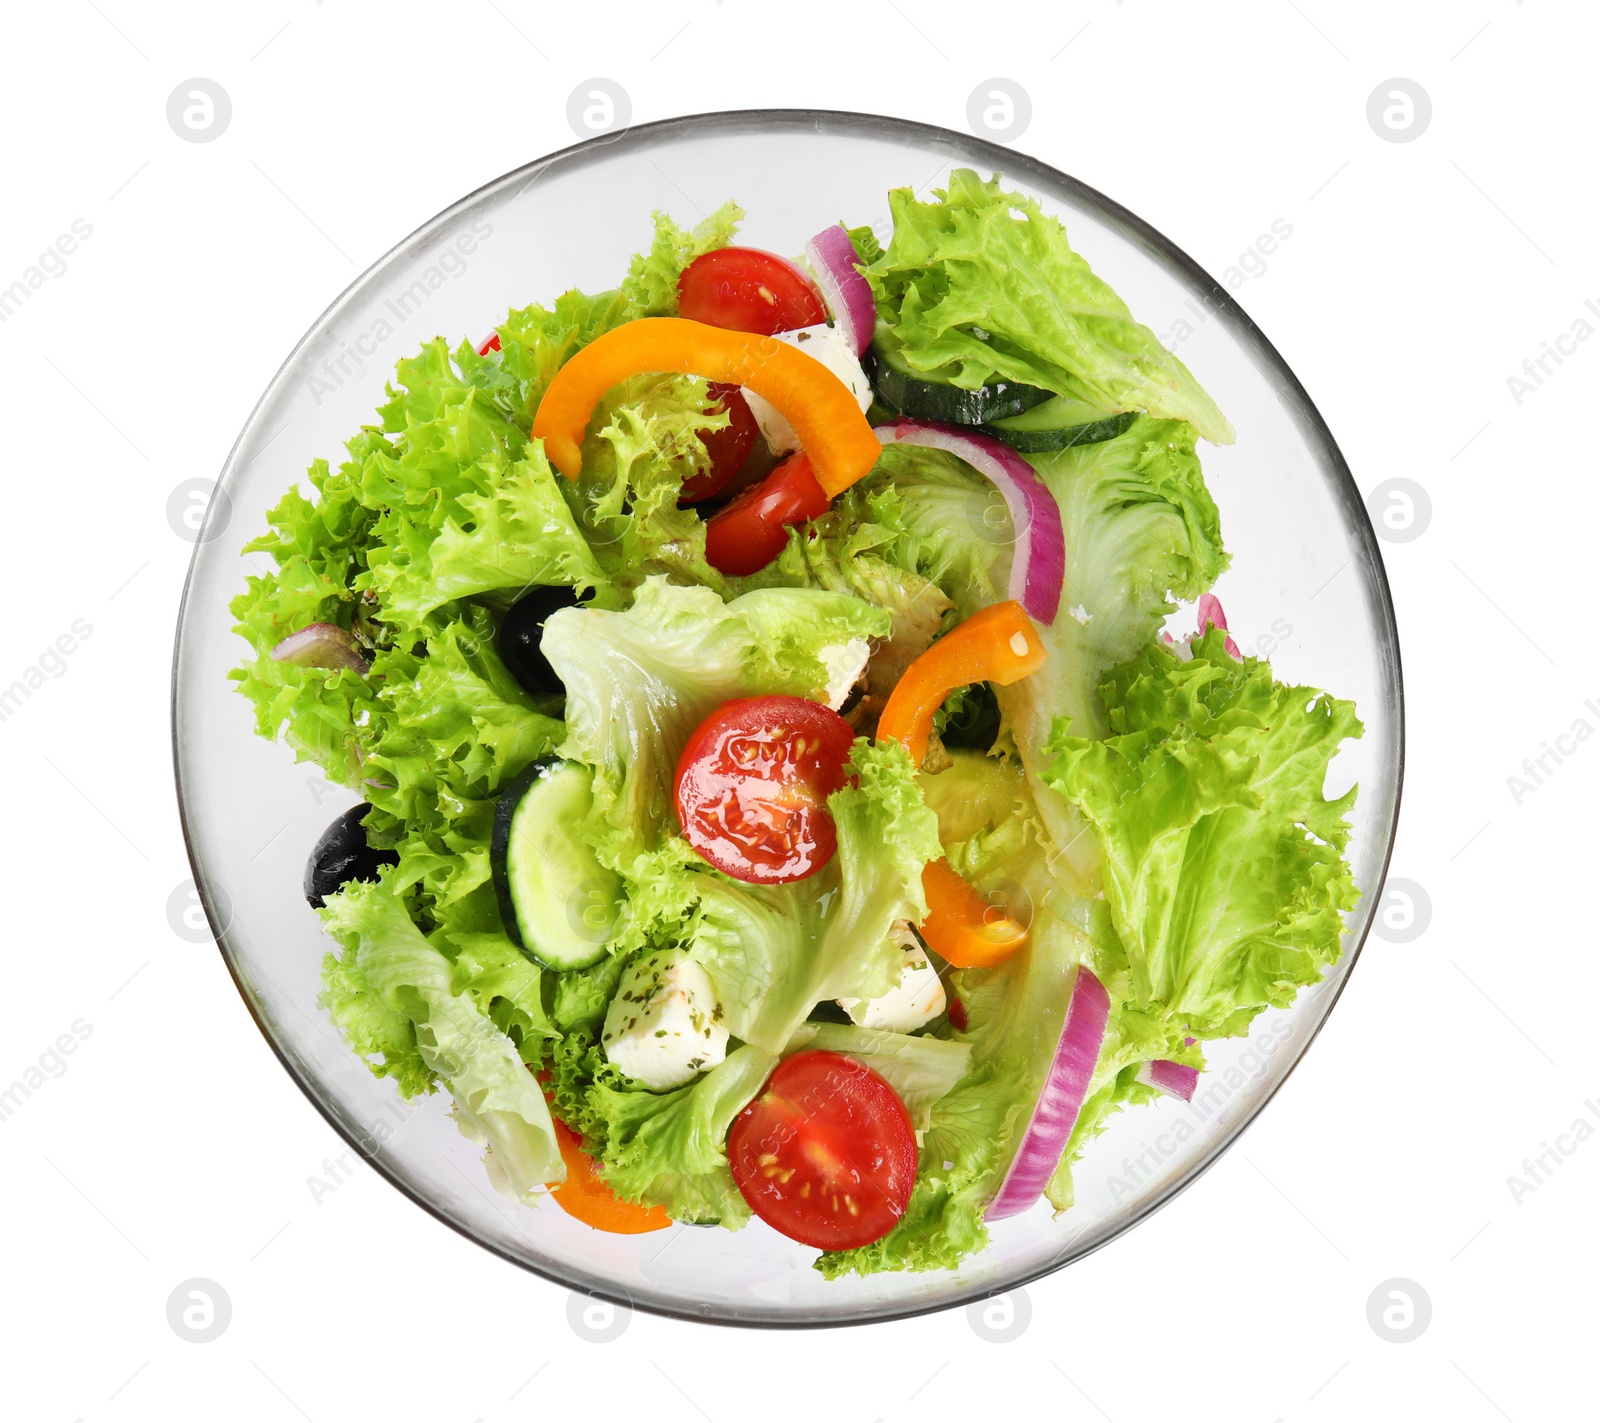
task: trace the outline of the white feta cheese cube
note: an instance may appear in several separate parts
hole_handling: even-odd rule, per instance
[[[898,925],[891,935],[901,944],[903,959],[899,982],[886,993],[865,1002],[858,999],[839,999],[839,1004],[857,1025],[887,1031],[908,1033],[926,1024],[946,1009],[946,994],[937,972],[912,934],[908,925]]]
[[[602,1028],[602,1045],[608,1059],[622,1071],[652,1091],[666,1091],[685,1084],[724,1060],[729,1036],[713,986],[706,971],[681,949],[661,949],[644,954],[625,968]]]
[[[835,327],[822,324],[779,333],[773,338],[791,345],[818,360],[831,371],[851,390],[864,414],[873,399],[871,384],[852,347]],[[788,419],[769,402],[751,390],[745,389],[743,393],[765,441],[774,454],[785,454],[800,449],[800,442]]]

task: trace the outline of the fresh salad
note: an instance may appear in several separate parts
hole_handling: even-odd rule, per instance
[[[956,1267],[1004,1216],[1072,1207],[1074,1166],[1116,1111],[1194,1092],[1210,1041],[1238,1036],[1333,963],[1357,892],[1344,854],[1353,795],[1324,796],[1329,760],[1361,728],[1350,702],[1284,683],[1234,645],[1212,587],[1229,562],[1196,445],[1232,441],[1232,427],[1194,377],[1072,249],[1063,226],[1031,199],[959,169],[925,202],[907,188],[888,193],[891,227],[828,227],[792,259],[736,244],[737,205],[685,231],[664,215],[617,289],[513,310],[488,341],[424,345],[336,467],[319,459],[248,548],[277,562],[231,605],[253,655],[234,675],[267,735],[363,797],[312,850],[304,887],[332,939],[321,1002],[356,1053],[407,1097],[443,1091],[495,1184],[519,1203],[613,1233],[761,1221],[817,1254],[823,1275]],[[1176,639],[1163,627],[1191,602],[1196,631]]]

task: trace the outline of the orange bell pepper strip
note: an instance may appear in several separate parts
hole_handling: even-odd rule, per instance
[[[584,1151],[581,1138],[561,1121],[552,1119],[556,1137],[567,1172],[566,1181],[552,1188],[552,1195],[566,1213],[596,1229],[610,1233],[627,1234],[647,1233],[669,1227],[673,1222],[664,1210],[657,1206],[645,1207],[618,1198],[599,1174],[592,1158]]]
[[[911,664],[895,688],[878,722],[877,738],[902,741],[918,767],[926,755],[934,717],[952,690],[980,680],[1009,685],[1041,668],[1047,655],[1033,624],[1018,602],[1010,601],[986,607],[940,639]],[[919,928],[926,943],[955,967],[993,967],[1028,942],[1028,929],[982,896],[942,857],[925,865],[922,879],[929,913]]]
[[[1009,685],[1036,671],[1045,661],[1046,651],[1030,618],[1018,602],[1008,601],[989,606],[965,620],[913,661],[896,685],[878,722],[877,738],[898,740],[905,744],[918,768],[926,755],[935,715],[952,690],[981,680]]]
[[[945,858],[926,863],[921,877],[929,913],[920,928],[925,940],[952,965],[963,968],[992,967],[1002,962],[1028,942],[1029,929],[979,893],[950,864]]]
[[[681,318],[652,317],[631,321],[598,337],[570,358],[551,380],[533,417],[532,435],[543,440],[547,457],[569,479],[577,479],[581,466],[580,443],[596,405],[607,391],[632,375],[649,372],[672,372],[747,387],[768,400],[789,420],[813,466],[818,482],[831,498],[867,474],[883,450],[847,386],[822,363],[793,346],[768,336],[724,329]]]

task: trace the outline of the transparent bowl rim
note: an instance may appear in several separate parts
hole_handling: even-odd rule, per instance
[[[1374,573],[1383,658],[1394,689],[1395,792],[1376,886],[1381,889],[1391,862],[1403,791],[1405,763],[1405,707],[1398,624],[1382,555],[1358,487],[1330,429],[1291,367],[1226,289],[1158,229],[1094,188],[1025,153],[939,126],[890,116],[850,111],[799,108],[714,111],[673,117],[593,137],[537,159],[491,180],[436,214],[374,261],[322,311],[274,374],[231,447],[215,487],[223,489],[260,415],[303,350],[338,312],[397,258],[491,193],[529,183],[549,169],[584,159],[598,148],[649,148],[678,138],[732,132],[815,132],[913,140],[933,146],[951,140],[964,155],[981,154],[998,172],[1071,193],[1198,286],[1262,369],[1278,377],[1280,395],[1333,476],[1333,492],[1346,511],[1361,515],[1349,521]],[[621,1286],[614,1290],[568,1279],[478,1235],[416,1189],[380,1156],[363,1150],[360,1142],[291,1059],[255,1008],[200,867],[190,830],[178,737],[179,674],[191,588],[205,540],[197,538],[180,602],[174,644],[171,686],[171,738],[180,825],[198,894],[220,954],[253,1020],[286,1072],[332,1129],[394,1187],[429,1214],[470,1241],[548,1282],[625,1308],[681,1320],[743,1328],[808,1329],[891,1322],[949,1310],[1034,1283],[1117,1240],[1191,1186],[1227,1152],[1281,1089],[1321,1031],[1347,985],[1371,928],[1373,904],[1369,902],[1341,964],[1339,982],[1276,1087],[1222,1136],[1205,1156],[1102,1239],[1020,1272],[1001,1286],[980,1284],[932,1302],[915,1302],[833,1318],[755,1319],[634,1301]]]

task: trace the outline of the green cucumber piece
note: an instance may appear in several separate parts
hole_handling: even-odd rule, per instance
[[[965,425],[978,425],[1019,414],[1052,398],[1049,391],[1019,382],[995,381],[970,391],[951,384],[942,371],[924,373],[913,371],[904,360],[901,345],[891,332],[881,326],[868,353],[868,375],[877,394],[901,414],[910,418]]]
[[[555,970],[584,969],[605,957],[607,943],[617,927],[623,894],[620,879],[600,864],[592,848],[576,834],[592,807],[592,771],[581,763],[554,759],[534,763],[508,787],[497,802],[491,844],[491,866],[506,933],[532,961]]]
[[[1107,413],[1072,397],[1055,396],[1015,416],[987,423],[984,431],[1023,453],[1043,452],[1102,442],[1118,437],[1129,428],[1137,417],[1135,412]]]

